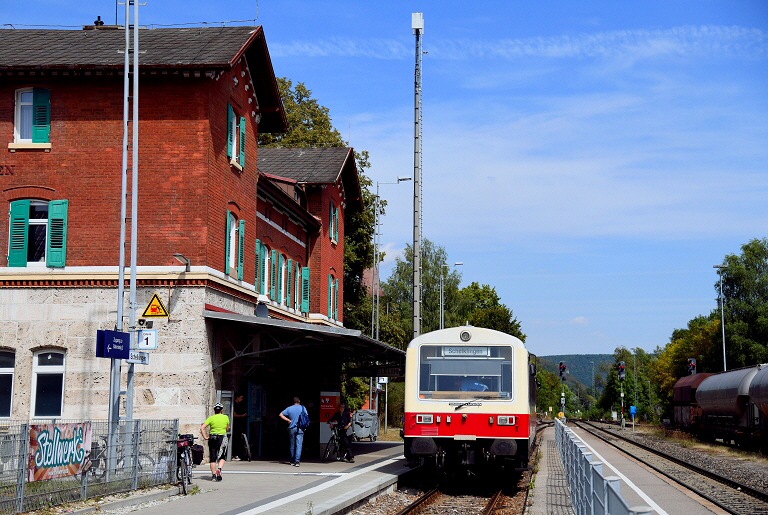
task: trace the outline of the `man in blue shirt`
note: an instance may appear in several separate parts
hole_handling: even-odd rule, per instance
[[[298,421],[301,414],[306,412],[305,407],[301,405],[299,397],[293,397],[294,404],[288,407],[279,414],[280,418],[288,422],[289,443],[290,457],[290,464],[299,468],[303,441],[304,431],[298,428]]]

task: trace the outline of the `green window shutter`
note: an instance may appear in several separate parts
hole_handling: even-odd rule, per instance
[[[334,239],[333,232],[334,219],[333,202],[329,203],[329,225],[328,229],[329,233],[329,237],[332,241]]]
[[[227,103],[227,157],[231,159],[233,157],[232,154],[234,138],[235,136],[233,132],[233,121],[235,116],[234,111],[231,104]]]
[[[293,260],[288,258],[286,268],[287,273],[286,290],[286,304],[288,308],[293,308],[293,283],[292,285],[293,277]]]
[[[327,314],[328,318],[332,318],[333,311],[332,300],[332,293],[333,277],[329,273],[328,278],[328,283],[327,292],[328,292],[327,299]]]
[[[277,285],[277,251],[272,249],[270,257],[270,282],[269,286],[270,291],[269,296],[271,300],[276,301]]]
[[[50,139],[50,90],[43,88],[33,88],[32,142],[35,143],[48,143]]]
[[[334,240],[338,242],[339,240],[339,211],[338,207],[334,207]]]
[[[302,268],[299,262],[296,262],[296,269],[294,278],[295,286],[295,291],[294,295],[295,303],[295,308],[300,310],[301,306],[302,282],[301,284],[302,272]]]
[[[246,136],[246,117],[240,117],[239,124],[239,151],[238,162],[242,168],[245,166],[245,158]]]
[[[261,243],[259,239],[257,239],[255,245],[255,264],[254,275],[254,288],[257,294],[259,293],[260,287],[260,273],[261,247]]]
[[[277,297],[275,300],[280,304],[284,304],[283,289],[283,285],[284,279],[283,275],[284,257],[282,254],[278,254],[277,274],[276,272],[277,280]]]
[[[238,251],[237,260],[237,276],[238,280],[242,280],[244,275],[244,247],[245,225],[245,220],[238,220],[238,242],[237,253]]]
[[[267,251],[267,247],[262,242],[260,252],[259,275],[259,290],[258,290],[260,294],[266,294],[266,288],[267,278],[266,273]]]
[[[338,320],[339,319],[338,315],[339,311],[339,281],[338,278],[335,282],[334,295],[334,320]]]
[[[232,214],[231,211],[227,210],[226,222],[225,235],[225,258],[224,271],[225,275],[229,275],[230,249],[230,230]]]
[[[52,267],[64,267],[66,258],[67,214],[68,216],[68,200],[56,200],[49,203],[49,212],[48,233],[46,255],[47,266]]]
[[[8,267],[27,267],[27,253],[30,200],[19,200],[10,203],[10,235],[8,259]]]
[[[301,270],[301,313],[309,313],[310,309],[310,267],[302,267]]]

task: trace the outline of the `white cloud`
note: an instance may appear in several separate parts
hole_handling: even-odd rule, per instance
[[[753,28],[714,26],[683,26],[657,30],[621,30],[550,37],[514,39],[481,40],[475,39],[425,40],[425,48],[429,53],[429,59],[462,60],[495,59],[517,59],[523,57],[552,58],[556,59],[597,57],[631,59],[648,58],[656,56],[735,56],[756,59],[762,59],[768,56],[768,35],[764,30]],[[301,56],[312,57],[364,57],[378,59],[412,59],[413,43],[410,38],[364,40],[336,37],[313,42],[297,40],[289,43],[270,42],[270,51],[273,57]]]
[[[582,316],[580,316],[569,320],[568,324],[572,325],[589,325],[589,321],[586,317]]]

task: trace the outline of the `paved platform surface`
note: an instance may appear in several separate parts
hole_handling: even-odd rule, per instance
[[[402,442],[354,442],[355,463],[338,462],[322,463],[317,460],[303,460],[300,467],[293,467],[286,461],[255,460],[251,462],[237,461],[227,462],[223,471],[223,481],[211,482],[209,466],[205,463],[194,469],[193,486],[197,486],[201,492],[195,495],[181,496],[168,503],[142,508],[135,512],[144,515],[165,515],[172,513],[191,515],[201,513],[208,515],[254,515],[263,513],[273,515],[330,515],[377,492],[396,488],[398,476],[409,470],[404,459]]]
[[[555,441],[554,427],[547,427],[544,431],[540,445],[540,455],[538,463],[538,471],[534,480],[535,487],[529,494],[529,499],[532,503],[527,513],[534,515],[573,515],[574,511],[571,503],[569,490],[565,478],[564,472]]]
[[[715,514],[719,515],[728,513],[706,500],[686,491],[672,480],[660,475],[588,433],[573,426],[569,426],[593,453],[593,460],[603,462],[603,476],[615,475],[621,478],[620,493],[630,506],[647,506],[652,509],[651,513],[658,515],[710,515]],[[562,513],[556,511],[539,513]],[[554,428],[551,433],[554,439]]]

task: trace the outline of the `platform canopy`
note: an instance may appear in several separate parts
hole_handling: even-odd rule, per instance
[[[203,315],[207,320],[220,324],[225,324],[230,330],[237,329],[239,333],[247,334],[250,338],[243,344],[230,343],[234,348],[234,354],[222,361],[213,363],[215,369],[235,359],[254,357],[265,357],[279,353],[286,353],[304,350],[319,351],[327,351],[343,363],[355,363],[355,369],[348,369],[346,373],[362,377],[372,376],[397,378],[404,376],[405,351],[363,335],[361,331],[324,325],[289,321],[278,319],[207,310],[203,310]],[[258,338],[259,344],[253,345],[254,338]]]

